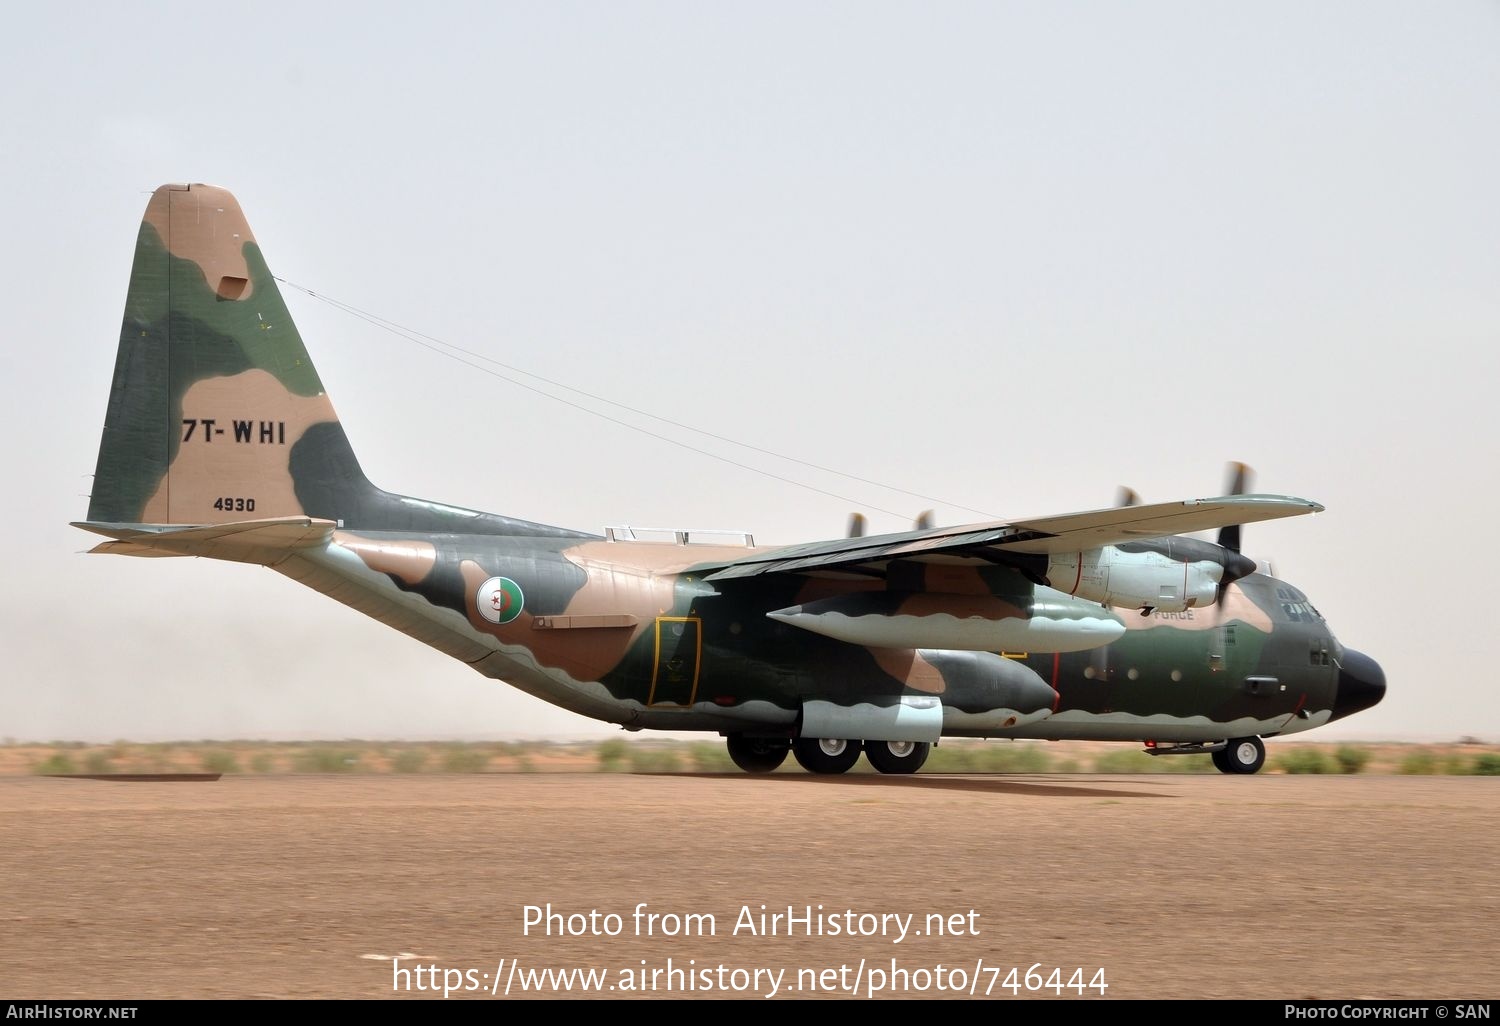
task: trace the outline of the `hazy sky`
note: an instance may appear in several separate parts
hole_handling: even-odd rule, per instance
[[[1310,594],[1342,641],[1380,660],[1391,684],[1384,704],[1308,737],[1500,738],[1488,548],[1497,496],[1500,260],[1500,6],[1488,0],[1443,3],[548,3],[23,5],[10,11],[1,44],[6,130],[0,157],[9,365],[0,399],[9,518],[0,737],[51,739],[246,737],[602,737],[613,729],[543,704],[265,569],[203,560],[83,556],[94,538],[67,525],[85,514],[137,228],[150,190],[166,181],[207,181],[235,191],[276,275],[534,373],[780,453],[944,499],[938,523],[1063,512],[1107,506],[1122,483],[1154,501],[1219,494],[1226,459],[1254,465],[1260,489],[1321,501],[1325,514],[1246,529],[1246,549]],[[367,473],[386,489],[577,528],[622,524],[751,529],[763,543],[838,536],[853,506],[619,428],[445,359],[290,290],[285,295]],[[928,503],[675,431],[683,440],[866,503],[872,531],[899,530]]]

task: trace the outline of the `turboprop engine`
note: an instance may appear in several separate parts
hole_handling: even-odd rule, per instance
[[[1091,550],[1020,558],[1018,563],[1043,583],[1066,594],[1111,606],[1175,612],[1212,605],[1219,600],[1225,586],[1256,571],[1255,561],[1221,545],[1195,539],[1172,537],[1100,547]]]

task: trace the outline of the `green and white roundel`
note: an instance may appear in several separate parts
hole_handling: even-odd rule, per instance
[[[476,604],[479,614],[487,620],[497,624],[507,624],[520,615],[524,606],[524,595],[520,586],[513,580],[503,577],[491,577],[479,587],[476,597]]]

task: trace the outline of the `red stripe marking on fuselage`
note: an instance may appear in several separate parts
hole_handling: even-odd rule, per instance
[[[1292,711],[1287,717],[1282,725],[1282,729],[1289,725],[1304,705],[1306,698],[1305,691],[1299,698],[1298,702]]]
[[[1054,691],[1054,703],[1052,709],[1053,713],[1057,712],[1060,704],[1060,692],[1058,689],[1058,685],[1060,666],[1060,653],[1054,652],[1051,685]]]

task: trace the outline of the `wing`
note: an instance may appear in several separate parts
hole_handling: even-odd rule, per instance
[[[898,559],[922,562],[991,562],[1006,554],[1047,554],[1079,551],[1122,542],[1209,530],[1231,525],[1258,522],[1323,511],[1323,506],[1305,499],[1272,495],[1236,495],[1213,498],[1133,506],[1018,520],[859,538],[849,538],[761,551],[722,565],[705,577],[709,580],[724,580],[765,574],[879,570],[888,561]]]

